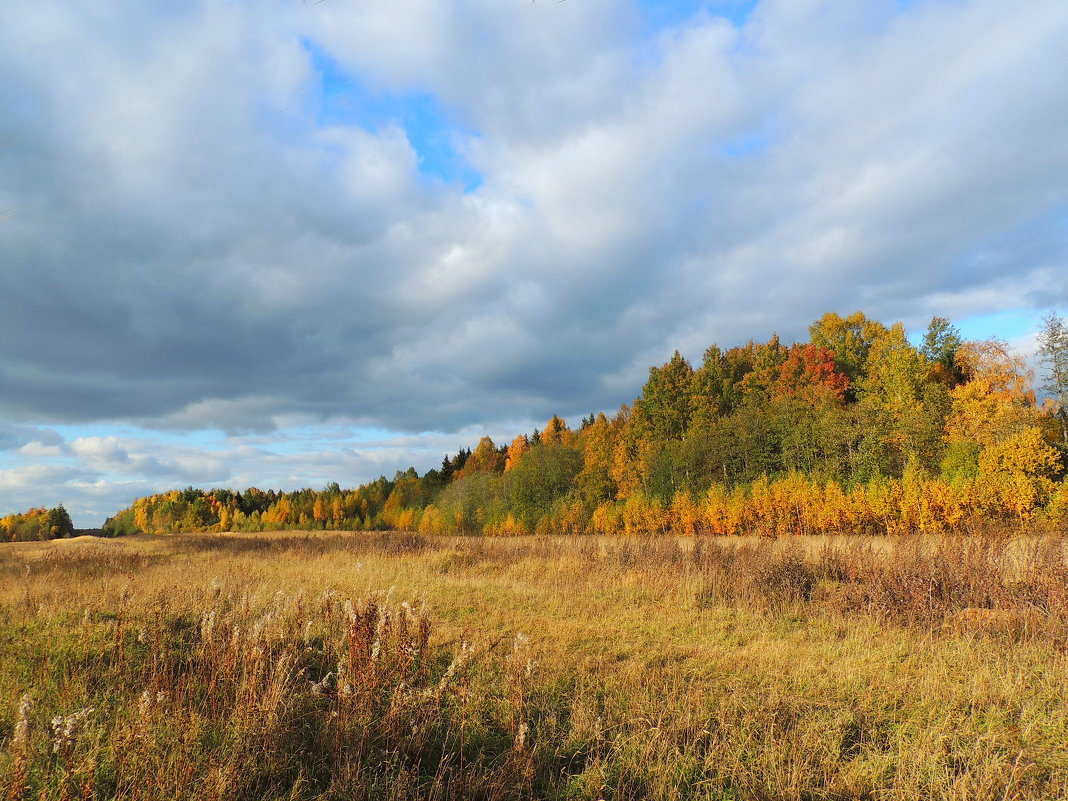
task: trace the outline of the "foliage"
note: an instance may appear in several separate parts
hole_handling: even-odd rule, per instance
[[[858,312],[845,317],[830,312],[810,326],[811,341],[786,345],[776,337],[726,349],[711,345],[696,370],[678,351],[663,366],[651,368],[641,395],[613,415],[591,414],[576,431],[555,414],[540,431],[517,435],[506,448],[487,438],[442,460],[441,468],[420,476],[413,468],[350,490],[333,484],[321,491],[174,490],[138,500],[104,526],[110,534],[305,529],[418,530],[426,534],[623,533],[689,532],[768,533],[945,531],[960,526],[1053,524],[1059,519],[1066,454],[1064,400],[1039,406],[1022,359],[1000,340],[964,341],[948,319],[933,317],[919,349],[911,343],[901,322],[887,326]],[[1063,322],[1051,314],[1045,321],[1041,342],[1056,394],[1068,347]]]
[[[40,541],[74,536],[73,523],[66,509],[61,505],[52,509],[34,508],[24,513],[13,514],[0,518],[0,542],[9,541]]]

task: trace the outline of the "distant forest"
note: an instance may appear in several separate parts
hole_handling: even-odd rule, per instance
[[[918,348],[910,342],[901,323],[887,326],[858,312],[845,318],[830,312],[809,327],[810,341],[785,346],[777,337],[724,350],[713,344],[697,367],[677,353],[664,365],[652,368],[640,396],[611,416],[591,413],[574,431],[556,415],[544,427],[499,445],[487,437],[421,476],[413,468],[350,490],[331,486],[294,492],[190,488],[142,498],[106,522],[107,534],[300,529],[399,529],[434,534],[767,534],[943,532],[998,528],[1063,527],[1068,520],[1068,332],[1062,319],[1050,313],[1040,331],[1043,402],[1038,402],[1032,380],[1020,357],[1001,340],[964,341],[954,324],[934,317]]]
[[[72,521],[66,509],[61,505],[53,509],[33,508],[24,513],[14,514],[0,518],[0,542],[9,541],[32,541],[71,537],[75,533]]]

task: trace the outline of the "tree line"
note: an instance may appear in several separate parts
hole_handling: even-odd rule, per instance
[[[947,319],[934,317],[918,346],[911,343],[901,322],[887,326],[858,312],[845,317],[829,312],[809,327],[809,340],[787,345],[777,337],[726,349],[711,345],[696,366],[676,352],[668,362],[652,369],[639,397],[612,414],[590,414],[574,429],[556,415],[544,427],[499,446],[487,437],[421,476],[412,468],[349,490],[338,486],[293,492],[186,488],[140,499],[105,523],[108,534],[298,529],[401,529],[433,534],[617,533],[758,534],[846,532],[886,533],[962,530],[993,526],[1059,526],[1068,521],[1068,333],[1063,320],[1051,312],[1039,332],[1045,396],[1040,402],[1022,359],[1000,340],[966,341]]]
[[[11,514],[0,518],[0,542],[36,541],[72,537],[75,533],[72,521],[66,509],[61,505],[54,508],[32,508],[23,513]]]

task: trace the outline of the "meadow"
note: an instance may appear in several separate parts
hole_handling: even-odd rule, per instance
[[[583,537],[451,538],[399,533],[299,532],[67,540],[0,545],[0,796],[7,799],[544,799],[1062,799],[1068,796],[1068,658],[1068,566],[1061,538],[641,538]]]

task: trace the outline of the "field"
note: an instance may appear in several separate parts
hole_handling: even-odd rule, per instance
[[[402,534],[187,535],[15,544],[0,549],[0,795],[9,799],[990,799],[1068,798],[1068,659],[1068,568],[1060,539],[843,539],[431,538]]]

